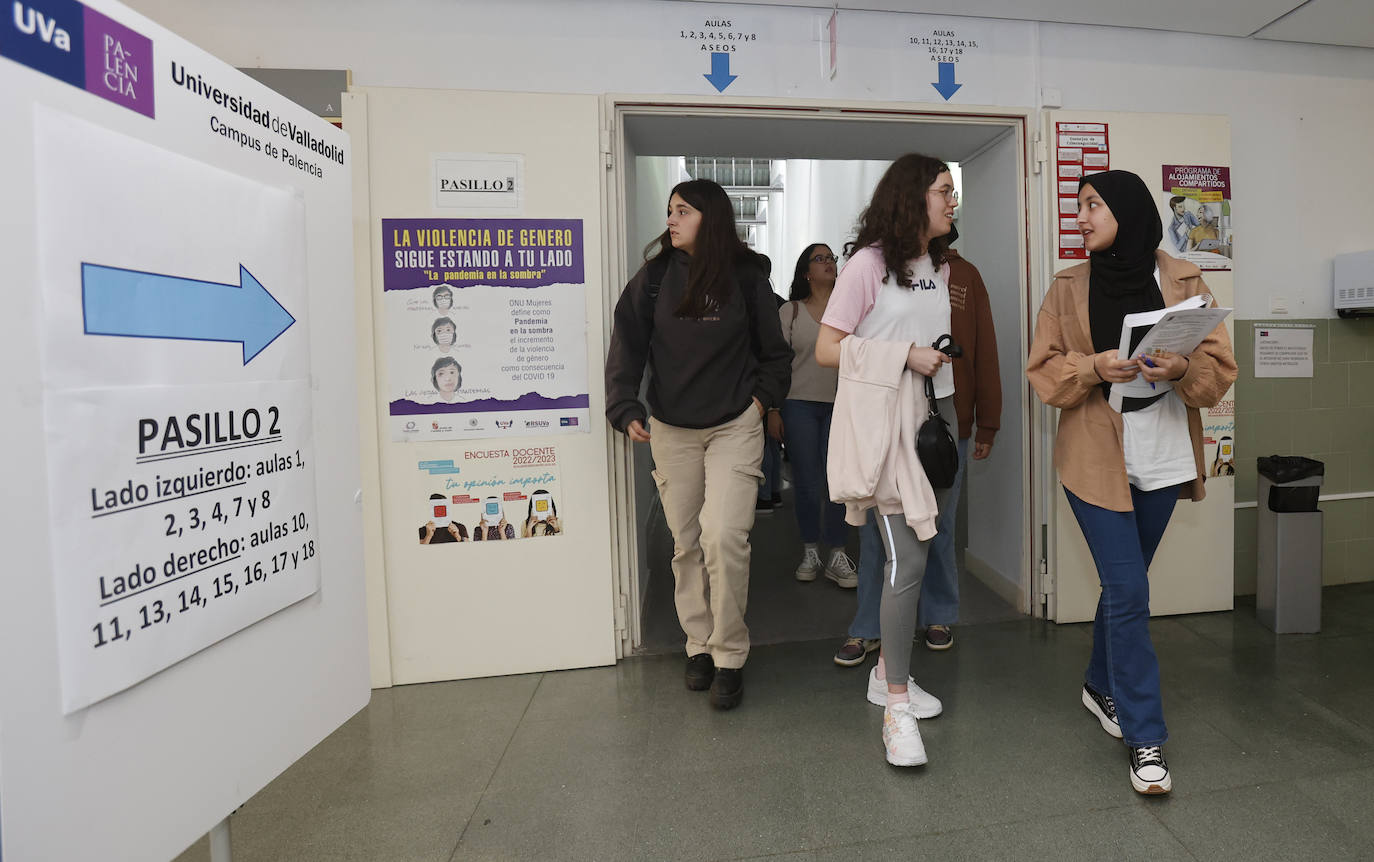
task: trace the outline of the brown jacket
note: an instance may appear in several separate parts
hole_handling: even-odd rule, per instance
[[[949,248],[947,255],[950,271],[948,280],[951,310],[951,337],[963,350],[963,357],[952,362],[955,386],[954,397],[959,429],[958,438],[964,439],[974,435],[975,443],[991,443],[1000,427],[1002,393],[996,339],[988,295],[979,271],[954,250]]]
[[[1109,406],[1098,385],[1101,381],[1093,367],[1094,351],[1088,318],[1089,263],[1082,263],[1057,274],[1040,308],[1027,366],[1027,378],[1043,402],[1060,410],[1054,459],[1062,484],[1085,502],[1114,511],[1131,511],[1132,503],[1124,461],[1122,416]],[[1205,496],[1200,407],[1215,406],[1237,377],[1237,367],[1224,323],[1216,328],[1189,357],[1188,370],[1174,385],[1186,408],[1198,477],[1182,486],[1180,498],[1200,501]],[[1166,306],[1208,291],[1197,266],[1156,251],[1160,286]]]

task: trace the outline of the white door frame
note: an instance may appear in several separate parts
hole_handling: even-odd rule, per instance
[[[798,118],[812,116],[836,119],[914,123],[990,124],[1012,128],[1019,136],[1024,157],[1017,167],[1022,180],[1017,194],[1026,215],[1018,253],[1025,262],[1019,293],[1022,304],[1021,356],[1028,350],[1033,326],[1033,310],[1038,307],[1052,262],[1044,259],[1044,158],[1036,110],[977,106],[952,110],[947,106],[917,103],[866,102],[744,98],[718,98],[708,103],[683,97],[609,94],[603,98],[601,148],[606,165],[605,305],[601,313],[608,343],[612,310],[630,276],[622,251],[627,229],[626,171],[625,117],[650,114],[705,117]],[[614,505],[612,533],[616,543],[612,558],[617,599],[617,657],[629,656],[642,642],[641,598],[637,573],[638,543],[631,443],[624,435],[614,434],[609,441],[610,493]],[[1043,457],[1031,457],[1045,449],[1034,442],[1039,439],[1045,411],[1033,411],[1028,385],[1022,387],[1019,408],[1028,421],[1020,444],[1025,541],[1023,545],[1020,585],[1015,605],[1035,618],[1044,617],[1044,578],[1031,561],[1044,555],[1039,527],[1044,511]]]

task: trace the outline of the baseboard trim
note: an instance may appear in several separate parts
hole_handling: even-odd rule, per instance
[[[1018,584],[1014,584],[1003,577],[994,568],[965,548],[963,561],[966,570],[1006,602],[1021,612],[1025,612],[1030,606],[1028,593]]]

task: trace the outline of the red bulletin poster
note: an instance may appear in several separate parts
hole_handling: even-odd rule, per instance
[[[1078,184],[1083,176],[1108,170],[1110,166],[1108,128],[1107,123],[1057,122],[1055,140],[1056,188],[1057,247],[1059,259],[1086,259],[1088,255],[1076,225]]]

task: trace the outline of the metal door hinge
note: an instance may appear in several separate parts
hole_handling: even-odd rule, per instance
[[[627,632],[628,624],[628,602],[627,597],[623,594],[618,594],[614,609],[614,618],[616,635],[621,638],[624,638]]]
[[[614,166],[614,160],[611,149],[612,137],[612,129],[600,129],[599,142],[600,151],[603,156],[604,165],[608,170]]]

